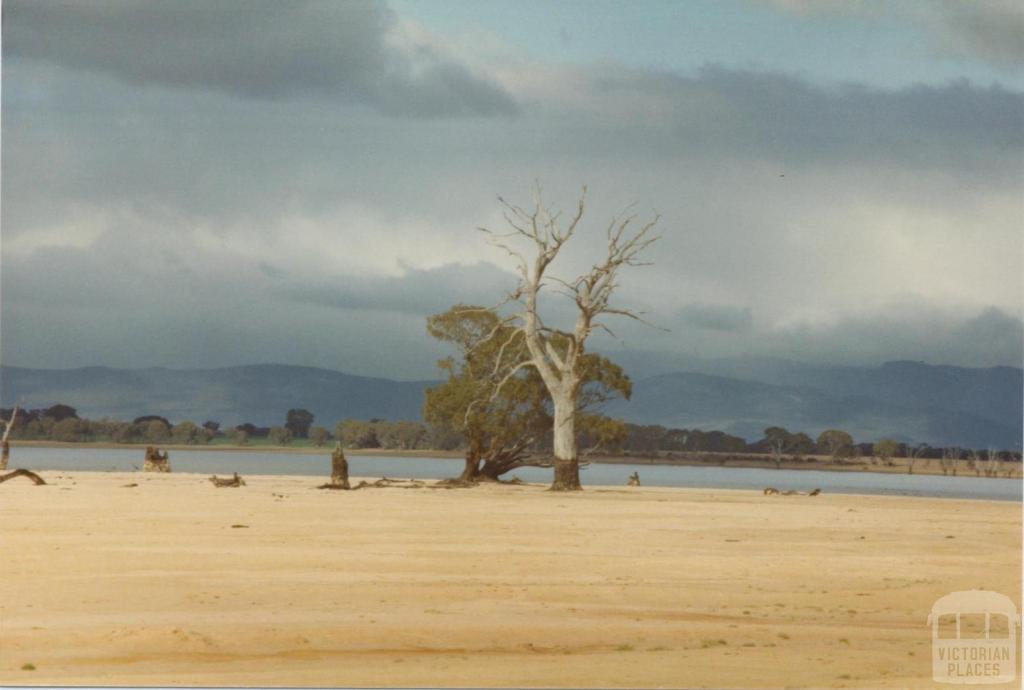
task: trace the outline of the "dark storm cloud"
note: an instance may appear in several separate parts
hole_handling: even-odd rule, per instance
[[[367,105],[384,113],[410,116],[491,115],[516,113],[517,105],[500,87],[426,45],[406,44],[393,32],[397,20],[381,1],[277,0],[179,0],[155,2],[128,0],[16,0],[3,3],[3,58],[23,58],[49,63],[73,71],[93,71],[133,84],[209,90],[255,99],[279,99],[297,96],[316,96]]]
[[[739,70],[708,65],[692,76],[634,70],[609,70],[588,82],[592,95],[592,118],[578,130],[580,146],[635,148],[644,151],[660,151],[662,155],[702,155],[768,159],[784,164],[886,162],[909,168],[947,168],[970,173],[998,170],[1005,173],[1008,161],[1019,170],[1019,156],[1024,147],[1024,95],[998,86],[981,87],[965,80],[939,85],[914,85],[899,89],[882,89],[853,84],[825,88],[786,74]],[[622,105],[631,103],[644,105],[633,108]]]
[[[96,364],[196,366],[279,361],[406,377],[431,376],[438,351],[424,333],[423,317],[459,302],[496,303],[513,281],[506,258],[489,252],[474,226],[502,226],[495,195],[527,203],[530,181],[540,176],[555,207],[570,207],[582,182],[592,189],[584,231],[557,271],[564,278],[586,269],[608,216],[635,200],[641,217],[656,208],[663,218],[653,266],[627,274],[617,297],[672,333],[610,322],[628,344],[703,356],[769,354],[819,361],[872,363],[897,358],[980,365],[1019,362],[1020,238],[1024,95],[965,82],[897,89],[817,85],[793,76],[712,66],[688,75],[627,68],[533,65],[503,67],[500,87],[430,48],[402,43],[393,17],[380,4],[326,3],[244,3],[4,3],[3,208],[3,362],[46,367]],[[919,295],[921,303],[857,312],[896,294]],[[421,118],[380,116],[512,113],[522,103],[518,117]]]

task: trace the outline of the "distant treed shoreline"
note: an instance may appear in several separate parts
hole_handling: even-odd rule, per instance
[[[189,421],[174,423],[158,415],[145,415],[129,421],[106,419],[95,420],[80,418],[74,408],[59,403],[49,408],[19,411],[10,434],[11,441],[67,444],[154,445],[235,449],[288,449],[312,451],[340,441],[345,449],[374,452],[393,451],[458,457],[464,447],[462,436],[437,427],[411,420],[341,420],[331,430],[314,424],[314,415],[303,409],[290,410],[281,426],[258,426],[248,423],[225,429],[212,419],[200,424]],[[598,449],[589,458],[597,462],[619,459],[674,464],[772,465],[779,467],[828,465],[833,469],[866,464],[890,471],[924,471],[932,461],[939,461],[935,472],[1003,476],[1019,475],[1021,453],[1002,449],[969,449],[932,447],[885,440],[874,443],[856,443],[842,430],[825,431],[815,440],[802,433],[792,433],[778,426],[766,429],[765,437],[753,443],[724,432],[668,428],[657,425],[626,424],[626,437],[611,446]],[[550,453],[550,441],[539,443],[532,451],[542,458]],[[581,433],[580,447],[591,447],[594,440]],[[0,417],[10,418],[12,409],[0,410]]]

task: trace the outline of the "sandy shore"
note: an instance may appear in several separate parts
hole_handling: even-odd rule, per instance
[[[486,486],[473,489],[371,489],[352,492],[318,491],[308,477],[248,477],[244,489],[216,489],[200,475],[44,472],[51,486],[35,487],[21,477],[0,485],[0,684],[344,686],[873,687],[931,686],[929,608],[935,599],[954,590],[984,588],[1006,593],[1020,606],[1021,508],[1015,503],[855,496],[767,497],[755,492],[613,487],[589,489],[577,495],[551,494],[536,486]]]

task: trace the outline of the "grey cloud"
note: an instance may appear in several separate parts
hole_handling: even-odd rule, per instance
[[[730,305],[690,304],[679,310],[677,316],[680,322],[685,326],[691,326],[709,330],[727,332],[740,332],[750,328],[753,321],[751,309]]]
[[[789,76],[710,67],[692,76],[613,68],[571,71],[572,84],[530,104],[521,117],[422,121],[381,116],[369,108],[349,108],[339,117],[337,100],[284,98],[288,95],[324,93],[323,83],[273,84],[215,69],[190,89],[136,88],[145,75],[114,74],[122,66],[92,65],[90,74],[22,54],[4,64],[3,135],[3,362],[37,366],[111,364],[196,366],[278,360],[386,375],[431,376],[437,352],[424,335],[422,317],[458,301],[495,302],[514,280],[499,257],[491,267],[473,226],[498,222],[495,194],[528,200],[530,180],[540,176],[556,207],[571,205],[580,183],[591,185],[591,205],[572,258],[581,260],[610,214],[634,200],[642,217],[653,207],[664,215],[653,266],[624,276],[621,305],[644,309],[649,320],[673,332],[610,323],[628,344],[701,355],[758,353],[832,362],[874,362],[902,358],[965,364],[1020,363],[1019,320],[1003,310],[972,323],[964,315],[917,307],[854,318],[850,304],[902,291],[921,294],[926,303],[1019,304],[1022,94],[964,83],[890,90],[855,87],[823,88]],[[391,113],[406,93],[399,79],[385,95],[358,81],[372,73],[355,62],[350,97]],[[417,264],[398,276],[332,274],[324,255],[387,267],[404,260]],[[830,309],[837,322],[772,331],[762,325],[803,309]],[[88,15],[112,6],[126,12],[173,12],[177,4],[75,5]],[[101,48],[76,44],[71,27],[56,27],[88,66]],[[18,31],[9,19],[38,5],[6,2],[4,35]],[[43,236],[87,248],[25,250]],[[317,238],[284,257],[291,232]],[[118,226],[91,245],[82,238],[111,225]],[[275,101],[235,97],[245,89]],[[143,50],[132,43],[110,55]],[[203,229],[206,243],[194,242],[194,229]],[[935,277],[968,276],[961,284]]]
[[[3,3],[3,59],[22,58],[50,63],[72,71],[88,70],[134,84],[211,90],[254,99],[281,99],[297,96],[317,96],[365,105],[387,114],[421,116],[512,114],[518,110],[515,101],[494,82],[441,55],[428,45],[402,47],[389,37],[396,19],[384,4],[378,1],[280,0],[175,0],[171,2],[139,2],[132,0],[15,0]]]
[[[582,146],[632,146],[645,152],[652,150],[698,155],[770,159],[787,166],[823,163],[884,162],[911,168],[945,168],[971,172],[1019,170],[1019,157],[1024,148],[1024,95],[998,86],[980,87],[965,80],[939,86],[917,85],[894,90],[852,84],[827,89],[785,74],[738,70],[710,65],[693,77],[647,71],[609,70],[591,82],[597,109],[614,110],[615,103],[632,102],[653,104],[645,114],[626,112],[620,122],[602,114],[594,122],[611,122],[622,134],[583,127],[578,130],[587,140],[576,139]],[[624,126],[625,122],[639,119],[643,125]]]
[[[944,45],[950,50],[962,54],[977,56],[996,64],[1018,66],[1024,61],[1024,8],[1018,0],[997,0],[966,2],[948,0],[931,9],[936,13]]]
[[[428,270],[407,269],[402,276],[362,276],[352,279],[339,278],[300,283],[294,282],[274,291],[279,295],[293,302],[347,310],[380,310],[422,315],[440,312],[459,302],[486,306],[496,304],[516,283],[515,277],[492,264],[481,262],[471,265],[451,264]]]
[[[821,16],[858,18],[883,16],[891,21],[901,22],[929,36],[936,50],[943,53],[978,58],[999,66],[1017,66],[1024,60],[1024,8],[1018,0],[935,0],[912,3],[856,2],[849,0],[759,0],[782,11],[803,16]]]
[[[753,361],[758,359],[791,360],[810,364],[876,366],[887,361],[905,360],[973,367],[1012,366],[1020,367],[1024,350],[1024,323],[1019,316],[995,307],[969,311],[953,311],[932,303],[919,301],[876,309],[857,315],[842,315],[829,325],[806,323],[776,329],[755,324],[742,333],[709,331],[674,323],[671,332],[656,338],[649,336],[643,346],[636,342],[624,345],[603,339],[600,348],[625,367],[632,377],[642,377],[675,371],[693,371],[743,377],[750,374],[741,367],[735,368],[735,360]]]

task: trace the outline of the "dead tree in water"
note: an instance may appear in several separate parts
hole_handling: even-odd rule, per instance
[[[640,482],[639,475],[637,471],[636,471],[630,475],[628,479],[627,486],[640,486]]]
[[[162,454],[157,447],[151,446],[146,447],[143,471],[148,472],[158,472],[169,473],[171,470],[169,463],[169,453],[165,451]]]
[[[0,454],[0,470],[6,470],[9,460],[10,451],[8,439],[16,418],[19,409],[17,405],[13,409],[10,419],[6,420],[0,420],[5,426],[4,432],[2,438],[2,454]]]
[[[346,490],[350,489],[348,471],[348,464],[343,452],[340,440],[336,445],[331,456],[332,463],[331,470],[331,484],[338,488]]]
[[[568,281],[551,276],[548,269],[575,232],[584,214],[586,187],[571,217],[563,224],[559,214],[543,205],[539,184],[534,195],[533,208],[528,210],[499,199],[505,210],[504,217],[511,231],[499,234],[480,228],[491,235],[493,244],[507,252],[519,266],[519,284],[506,302],[517,302],[521,307],[503,322],[512,326],[512,338],[502,344],[502,349],[516,337],[522,338],[527,354],[512,365],[497,386],[497,391],[522,368],[533,367],[539,374],[551,397],[553,410],[554,479],[551,489],[558,491],[581,489],[577,445],[577,400],[582,388],[583,379],[580,361],[585,351],[585,342],[595,329],[609,331],[603,320],[606,316],[621,316],[640,320],[636,312],[611,304],[611,297],[619,285],[619,273],[626,267],[643,265],[639,257],[657,238],[649,233],[659,220],[657,216],[633,231],[634,216],[615,217],[608,226],[606,236],[606,255],[584,273]],[[545,325],[540,314],[539,302],[542,287],[556,283],[575,305],[576,319],[571,331],[551,328]],[[526,252],[518,250],[508,242],[510,238],[525,240],[530,249]]]

